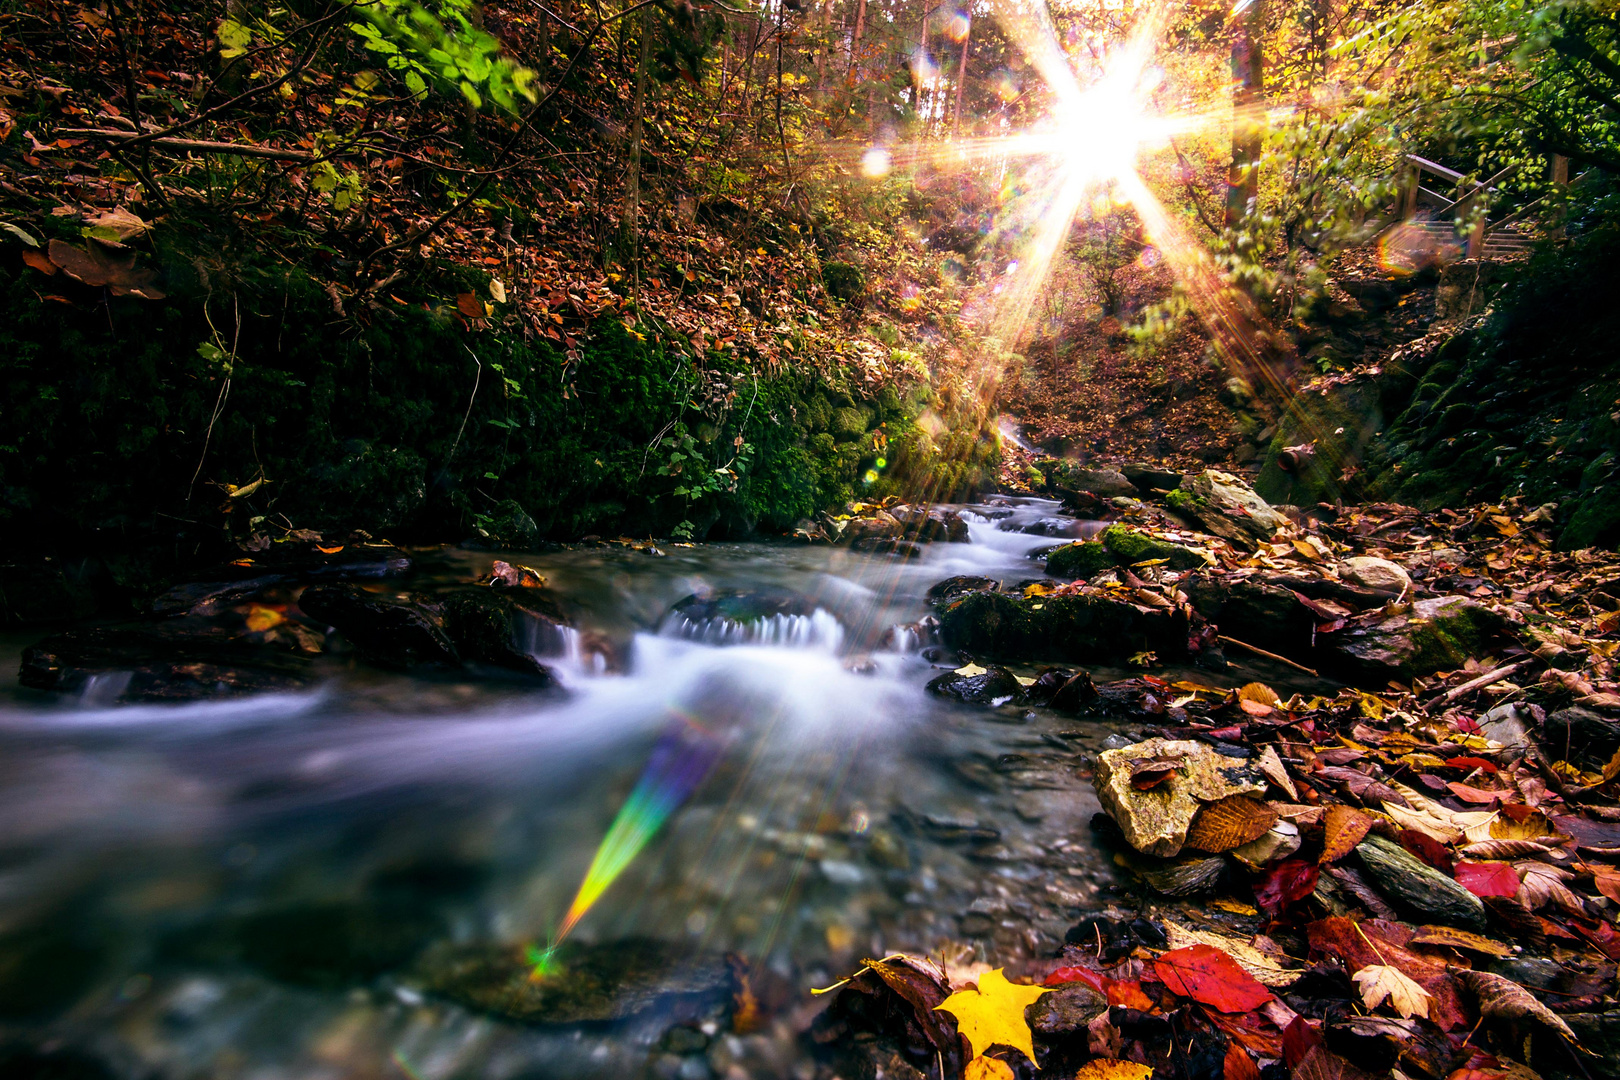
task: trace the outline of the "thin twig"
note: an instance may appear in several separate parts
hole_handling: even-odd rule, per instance
[[[1287,665],[1314,677],[1318,677],[1318,671],[1306,667],[1285,657],[1224,635],[1218,635],[1218,640],[1238,647],[1264,657]]]
[[[1430,708],[1443,703],[1449,703],[1511,675],[1529,664],[1528,659],[1499,667],[1436,696],[1427,703],[1425,707]]]
[[[476,398],[476,394],[480,384],[482,366],[480,360],[472,350],[464,345],[477,366],[475,374],[475,382],[469,399],[469,403],[459,430],[446,461],[447,465],[453,458],[463,434]]]
[[[141,149],[148,146],[166,149],[232,154],[240,156],[309,163],[316,161],[316,155],[309,152],[219,141],[170,138],[159,138],[143,143]],[[116,140],[115,149],[124,149],[139,136],[133,133],[113,130],[72,128],[57,130],[57,135],[78,136]]]

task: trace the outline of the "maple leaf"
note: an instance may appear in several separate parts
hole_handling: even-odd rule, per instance
[[[1495,896],[1513,897],[1517,895],[1521,886],[1518,874],[1511,865],[1499,862],[1458,862],[1454,868],[1455,879],[1471,892],[1480,897]]]
[[[1364,1004],[1371,1010],[1387,999],[1390,1006],[1405,1020],[1415,1016],[1428,1017],[1432,1004],[1432,996],[1418,984],[1393,966],[1379,964],[1365,966],[1352,976],[1360,991]]]
[[[1000,1059],[984,1056],[978,1056],[969,1061],[963,1072],[963,1080],[1015,1080],[1016,1075],[1010,1066]]]
[[[1274,996],[1229,955],[1209,945],[1198,944],[1165,952],[1154,961],[1154,970],[1169,989],[1179,996],[1188,997],[1224,1012],[1249,1012],[1272,1000]]]
[[[1000,967],[987,972],[979,978],[978,989],[957,991],[935,1008],[947,1012],[957,1019],[959,1031],[968,1041],[974,1057],[979,1057],[991,1047],[998,1044],[1018,1049],[1034,1062],[1033,1035],[1024,1015],[1026,1008],[1044,994],[1051,992],[1049,988],[1015,984],[1007,980]]]

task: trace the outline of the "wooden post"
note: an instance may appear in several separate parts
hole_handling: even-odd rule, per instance
[[[1402,200],[1400,211],[1400,218],[1403,222],[1412,220],[1416,214],[1418,194],[1421,181],[1421,171],[1416,164],[1407,160],[1403,183]]]

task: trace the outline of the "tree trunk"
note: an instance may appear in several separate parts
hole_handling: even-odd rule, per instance
[[[633,275],[632,296],[639,300],[639,207],[641,160],[646,95],[652,35],[651,8],[642,10],[640,21],[640,40],[636,84],[633,107],[634,111],[626,185],[625,212],[621,228],[625,240]]]
[[[961,130],[962,114],[962,100],[971,31],[971,26],[963,39],[955,92],[954,121],[955,133],[959,135]]]
[[[1263,119],[1260,113],[1264,90],[1261,43],[1262,0],[1251,0],[1240,14],[1234,33],[1231,50],[1231,63],[1234,86],[1233,108],[1232,151],[1225,222],[1229,228],[1237,225],[1256,203],[1258,196],[1259,167],[1262,148]]]

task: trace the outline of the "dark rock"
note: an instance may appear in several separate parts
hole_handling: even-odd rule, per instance
[[[1196,611],[1219,627],[1221,632],[1244,642],[1286,655],[1302,655],[1308,652],[1317,619],[1289,589],[1248,579],[1233,581],[1210,574],[1191,574],[1180,583]]]
[[[1027,607],[1012,597],[996,592],[973,592],[940,611],[941,638],[951,648],[971,654],[995,657],[1017,657],[1028,653],[1034,639],[1035,626]]]
[[[1620,1008],[1601,1012],[1566,1013],[1562,1017],[1574,1033],[1581,1046],[1596,1056],[1585,1063],[1585,1075],[1593,1077],[1620,1076]]]
[[[1093,706],[1100,700],[1101,695],[1088,672],[1080,672],[1067,679],[1056,691],[1048,704],[1054,711],[1073,714],[1081,712]]]
[[[1485,911],[1480,899],[1458,882],[1420,862],[1399,845],[1373,833],[1355,849],[1362,863],[1380,889],[1398,903],[1425,916],[1425,920],[1481,932],[1486,929]]]
[[[1057,692],[1075,675],[1072,671],[1060,668],[1050,667],[1038,672],[1034,682],[1025,689],[1025,698],[1028,703],[1040,706],[1048,705]]]
[[[77,574],[71,575],[56,562],[0,564],[0,626],[19,626],[70,622],[91,617],[97,609],[95,592],[90,582]]]
[[[516,500],[507,499],[498,504],[492,513],[477,519],[476,531],[481,539],[496,550],[515,551],[532,551],[540,541],[539,529],[532,517]]]
[[[677,955],[667,944],[645,939],[624,939],[596,945],[566,945],[553,957],[547,971],[538,977],[520,946],[482,945],[448,947],[430,952],[419,967],[422,983],[431,993],[481,1012],[522,1023],[538,1025],[617,1021],[657,1008],[680,1019],[726,1001],[733,994],[734,980],[729,967],[718,957]]]
[[[690,595],[674,605],[670,611],[694,622],[721,620],[740,623],[752,622],[782,616],[809,616],[816,610],[816,603],[804,595],[783,590],[724,590]]]
[[[197,575],[200,580],[225,582],[275,575],[301,581],[318,581],[379,578],[402,575],[410,568],[411,561],[404,552],[390,545],[368,542],[325,544],[318,541],[279,540],[260,551],[245,553],[240,557]]]
[[[1001,587],[999,582],[991,578],[965,575],[948,578],[930,587],[926,594],[929,601],[937,603],[950,601],[973,592],[984,591],[999,591]]]
[[[1075,595],[1043,598],[1035,601],[1042,606],[1032,612],[1039,653],[1054,659],[1083,662],[1121,658],[1145,651],[1155,651],[1163,657],[1185,653],[1187,621],[1169,610],[1145,612],[1133,604],[1099,592],[1086,591]]]
[[[310,586],[299,596],[299,607],[308,617],[333,627],[345,635],[365,659],[380,666],[401,669],[423,666],[459,667],[461,658],[445,630],[440,612],[413,599],[373,593],[349,582]]]
[[[565,648],[563,629],[567,624],[559,609],[542,591],[486,588],[463,589],[440,599],[444,629],[463,659],[494,665],[537,677],[548,683],[554,680],[550,672],[535,657],[539,655],[559,655]]]
[[[903,536],[907,539],[922,542],[969,542],[969,525],[956,511],[937,506],[924,507],[898,506],[888,512],[903,525]]]
[[[231,581],[195,582],[175,586],[152,601],[151,609],[153,614],[163,616],[191,613],[200,614],[209,613],[257,595],[277,585],[292,579],[279,573]]]
[[[857,539],[850,544],[852,550],[876,554],[890,554],[907,560],[920,558],[923,553],[919,545],[912,541],[902,539],[871,536]]]
[[[998,701],[1017,700],[1022,696],[1022,686],[1011,672],[1004,668],[992,666],[979,675],[963,675],[956,671],[946,672],[936,677],[928,683],[926,689],[932,693],[972,704],[992,704]]]
[[[1057,538],[1074,538],[1083,536],[1088,529],[1094,527],[1093,523],[1086,522],[1070,517],[1044,517],[1031,521],[1018,524],[1005,522],[998,526],[998,531],[1009,531],[1030,535],[1047,536]]]
[[[1537,739],[1550,752],[1552,760],[1567,760],[1591,771],[1601,771],[1620,748],[1620,724],[1579,706],[1572,706],[1549,714]]]
[[[1103,543],[1095,541],[1085,541],[1058,548],[1047,555],[1046,566],[1048,573],[1058,577],[1088,579],[1098,572],[1115,567],[1115,559]]]
[[[1168,491],[1176,489],[1181,483],[1184,475],[1179,472],[1161,469],[1150,466],[1128,464],[1121,467],[1120,471],[1139,491],[1146,493],[1156,490]]]
[[[196,627],[168,623],[124,628],[97,628],[68,631],[24,649],[18,681],[31,688],[78,693],[94,685],[104,689],[108,698],[124,702],[183,701],[248,693],[297,690],[307,685],[313,675],[307,660],[299,656],[242,641],[220,627]]]

